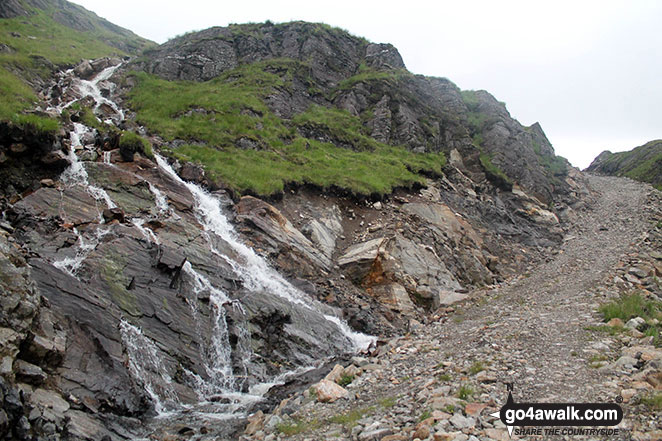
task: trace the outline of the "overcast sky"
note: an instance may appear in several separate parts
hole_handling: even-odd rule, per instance
[[[144,37],[160,43],[185,32],[234,23],[302,20],[328,23],[374,42],[390,42],[398,48],[409,70],[418,74],[446,77],[463,89],[484,89],[506,103],[511,115],[525,125],[539,121],[558,153],[583,169],[603,150],[629,150],[650,140],[662,138],[662,32],[659,27],[662,16],[662,2],[654,0],[604,1],[435,1],[341,1],[318,3],[309,1],[109,0],[73,0],[99,15]]]

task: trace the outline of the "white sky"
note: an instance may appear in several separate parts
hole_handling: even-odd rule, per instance
[[[662,33],[660,29],[662,2],[656,0],[490,1],[378,1],[343,0],[321,3],[308,1],[110,0],[73,0],[112,22],[159,43],[182,33],[233,23],[303,20],[328,23],[374,42],[394,44],[399,50],[409,70],[415,73],[449,78],[463,89],[484,89],[506,103],[511,115],[525,125],[540,122],[557,153],[569,159],[573,165],[583,168],[603,150],[627,150],[662,137]]]

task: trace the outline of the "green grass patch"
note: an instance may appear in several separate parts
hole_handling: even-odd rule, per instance
[[[45,135],[51,135],[55,134],[59,127],[59,122],[52,118],[31,114],[16,114],[11,118],[11,122],[20,127],[27,130]]]
[[[601,354],[593,354],[589,359],[589,367],[596,369],[602,367],[608,359],[607,355]]]
[[[201,145],[183,145],[172,152],[176,158],[201,164],[213,179],[220,180],[239,192],[269,195],[282,192],[286,183],[310,184],[326,189],[336,188],[346,189],[358,195],[389,194],[396,187],[409,187],[416,183],[424,185],[425,177],[417,173],[421,171],[440,173],[445,161],[443,154],[413,154],[403,148],[384,146],[376,152],[357,152],[326,143],[298,138],[292,144],[269,150],[244,150],[232,147],[221,150]]]
[[[337,89],[342,90],[348,90],[358,83],[380,81],[385,81],[394,84],[400,79],[412,75],[406,69],[388,70],[378,70],[370,67],[364,64],[361,64],[358,69],[358,73],[342,81],[338,84]]]
[[[619,297],[619,299],[600,306],[599,310],[606,322],[614,318],[618,318],[626,322],[630,319],[636,317],[641,317],[646,320],[655,319],[662,320],[662,302],[645,299],[640,293],[633,293]]]
[[[347,385],[351,384],[355,377],[352,375],[343,374],[339,380],[338,379],[338,384],[343,387],[347,386]]]
[[[129,150],[135,152],[139,153],[149,158],[154,158],[152,147],[149,141],[133,132],[127,131],[122,131],[119,142],[120,148]]]
[[[590,331],[603,333],[607,334],[611,336],[615,336],[621,334],[625,331],[625,328],[621,326],[598,325],[596,326],[588,326],[583,329]]]
[[[358,421],[367,415],[372,414],[375,410],[375,408],[371,406],[372,407],[366,407],[353,410],[343,414],[334,416],[328,419],[328,423],[338,424],[342,425],[349,429],[350,429],[356,426]]]
[[[492,163],[491,157],[488,153],[482,152],[484,153],[480,153],[479,158],[481,165],[489,180],[490,180],[500,187],[505,188],[509,187],[512,188],[513,182],[502,170]]]
[[[379,405],[383,408],[385,409],[394,407],[397,401],[397,397],[386,397],[379,400]]]
[[[275,116],[264,103],[264,98],[276,88],[288,88],[293,75],[299,75],[301,63],[290,60],[268,60],[239,67],[207,82],[168,81],[143,73],[133,73],[136,83],[128,97],[130,105],[137,113],[138,122],[168,140],[181,139],[189,142],[170,153],[181,160],[200,163],[211,178],[220,181],[239,192],[265,196],[281,193],[287,184],[311,184],[325,189],[340,188],[358,195],[383,195],[392,192],[394,188],[424,184],[426,175],[441,175],[446,159],[443,153],[415,154],[403,148],[379,143],[368,135],[360,119],[343,110],[314,106],[288,121]],[[299,131],[323,133],[332,143],[303,137]]]
[[[662,393],[653,393],[643,397],[642,396],[641,403],[653,410],[658,411],[662,410]]]
[[[479,104],[479,100],[476,91],[472,90],[461,90],[461,96],[465,104],[470,111],[474,112],[478,111]]]
[[[295,136],[294,130],[285,126],[282,120],[271,113],[262,98],[277,86],[284,86],[285,82],[281,75],[267,71],[267,67],[282,64],[277,61],[271,61],[244,65],[207,82],[167,81],[145,73],[135,73],[136,85],[129,94],[129,104],[136,111],[138,122],[157,132],[167,139],[181,139],[194,142],[202,142],[219,147],[234,147],[242,137],[261,148],[272,146],[279,147]]]
[[[319,420],[315,419],[313,420],[295,420],[287,422],[283,422],[277,425],[277,431],[282,434],[287,436],[291,436],[315,430],[322,426],[322,424]]]
[[[430,410],[428,409],[427,409],[419,416],[418,421],[421,422],[431,417],[432,415]]]
[[[451,375],[450,375],[446,373],[439,375],[438,378],[441,381],[447,382],[452,380],[452,379]]]
[[[636,317],[641,317],[646,321],[646,325],[643,331],[645,335],[654,337],[653,342],[655,346],[662,347],[662,302],[645,298],[638,292],[623,295],[617,300],[604,304],[599,307],[599,312],[603,315],[605,322],[617,317],[624,322]]]
[[[346,110],[334,108],[329,108],[317,105],[313,105],[305,112],[294,117],[292,121],[296,126],[303,127],[309,130],[325,133],[337,143],[344,144],[356,150],[368,150],[373,151],[378,148],[379,143],[365,132],[365,126],[362,125],[360,119],[353,116]]]
[[[0,119],[5,120],[9,120],[17,115],[17,114],[34,106],[38,100],[34,92],[27,84],[0,64]]]

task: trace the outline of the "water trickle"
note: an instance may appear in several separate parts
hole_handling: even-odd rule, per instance
[[[170,214],[171,210],[166,197],[158,188],[151,183],[148,182],[150,191],[151,191],[155,198],[156,206],[160,215],[166,215]]]
[[[99,187],[90,184],[88,174],[82,161],[81,163],[73,148],[71,149],[68,155],[70,165],[60,176],[60,181],[67,187],[71,187],[77,185],[83,186],[92,197],[98,201],[103,200],[107,207],[108,208],[115,208],[116,206],[106,191]],[[103,220],[100,211],[100,219]]]
[[[149,243],[160,244],[159,240],[155,233],[151,229],[144,226],[146,220],[142,218],[132,218],[131,222],[141,233]]]
[[[111,152],[107,151],[108,152],[103,152],[103,163],[106,164],[111,164]]]
[[[180,407],[181,405],[172,383],[172,379],[166,370],[163,359],[154,343],[142,333],[140,329],[124,320],[120,324],[120,333],[123,345],[126,351],[129,365],[129,371],[135,381],[142,386],[149,396],[158,414],[162,414]]]
[[[73,231],[77,235],[76,250],[74,256],[66,257],[60,260],[53,262],[54,266],[66,272],[72,276],[77,278],[77,273],[80,267],[89,254],[94,250],[101,240],[108,232],[108,230],[100,229],[96,230],[92,238],[87,239],[74,228]]]

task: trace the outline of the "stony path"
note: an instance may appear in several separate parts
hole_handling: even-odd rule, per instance
[[[613,402],[622,392],[634,371],[616,373],[596,368],[595,361],[617,359],[624,339],[600,334],[586,329],[600,323],[597,305],[617,295],[610,283],[620,263],[637,250],[651,222],[644,208],[650,188],[626,179],[590,176],[590,184],[596,191],[596,197],[590,208],[576,214],[574,224],[559,252],[531,273],[494,290],[473,293],[469,301],[430,323],[414,327],[409,335],[390,341],[375,358],[352,360],[364,372],[348,385],[349,398],[320,404],[307,392],[286,402],[272,415],[255,417],[247,432],[246,439],[310,439],[406,440],[417,439],[470,441],[509,438],[502,423],[489,415],[500,408],[507,396],[504,382],[513,382],[515,401],[556,402]],[[662,416],[654,411],[641,414],[641,408],[627,408],[627,395],[621,439],[658,439],[662,439]],[[662,355],[647,345],[654,357]]]

